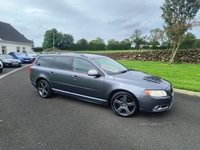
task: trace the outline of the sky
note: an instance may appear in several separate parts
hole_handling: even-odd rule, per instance
[[[11,25],[28,39],[34,41],[34,47],[41,47],[44,39],[45,32],[54,28],[59,32],[72,35],[75,42],[83,38],[87,40],[88,42],[95,39],[99,37],[103,39],[106,44],[108,40],[113,39],[120,41],[130,37],[134,32],[137,29],[142,31],[142,35],[149,35],[151,29],[159,28],[163,30],[163,25],[164,21],[161,17],[162,11],[160,8],[165,0],[0,0],[0,21],[7,23]],[[198,35],[200,30],[195,29],[193,31],[197,38],[199,38]]]

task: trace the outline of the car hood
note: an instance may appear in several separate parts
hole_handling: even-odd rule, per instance
[[[134,85],[148,89],[166,89],[170,84],[169,82],[159,77],[142,72],[138,71],[127,71],[127,72],[119,74],[113,75],[114,79],[118,81]]]
[[[14,59],[10,58],[12,59],[2,59],[2,61],[4,61],[15,62],[19,62],[19,60],[18,59]]]
[[[32,57],[28,56],[16,56],[19,58],[25,58],[30,59]]]
[[[26,54],[30,57],[36,57],[38,55],[36,54]]]

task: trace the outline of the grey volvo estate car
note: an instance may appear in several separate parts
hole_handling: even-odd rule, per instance
[[[139,111],[154,112],[160,112],[169,110],[172,106],[174,93],[172,84],[164,79],[148,74],[134,70],[129,69],[111,58],[99,55],[90,54],[65,53],[61,54],[42,54],[37,57],[30,67],[30,80],[33,86],[36,87],[39,94],[42,98],[48,98],[54,93],[62,94],[86,101],[99,104],[110,106],[117,115],[125,117],[131,117]]]

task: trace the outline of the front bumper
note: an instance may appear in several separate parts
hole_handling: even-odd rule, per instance
[[[21,65],[21,61],[19,64],[19,62],[7,63],[9,62],[5,62],[2,64],[6,67],[15,66],[20,66]]]
[[[26,60],[20,60],[22,64],[23,63],[32,63],[33,59],[29,60],[28,59]]]
[[[161,112],[166,111],[172,108],[173,103],[174,95],[173,87],[171,86],[169,87],[165,90],[167,94],[167,96],[163,97],[151,97],[147,95],[143,96],[140,101],[139,100],[140,111],[151,112]]]

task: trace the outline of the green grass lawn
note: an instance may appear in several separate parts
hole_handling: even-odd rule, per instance
[[[119,62],[120,62],[127,67],[130,68],[141,71],[161,77],[169,81],[173,84],[174,88],[182,89],[187,90],[193,91],[200,92],[200,65],[198,64],[174,64],[170,65],[167,63],[158,62],[138,61],[119,60]]]

